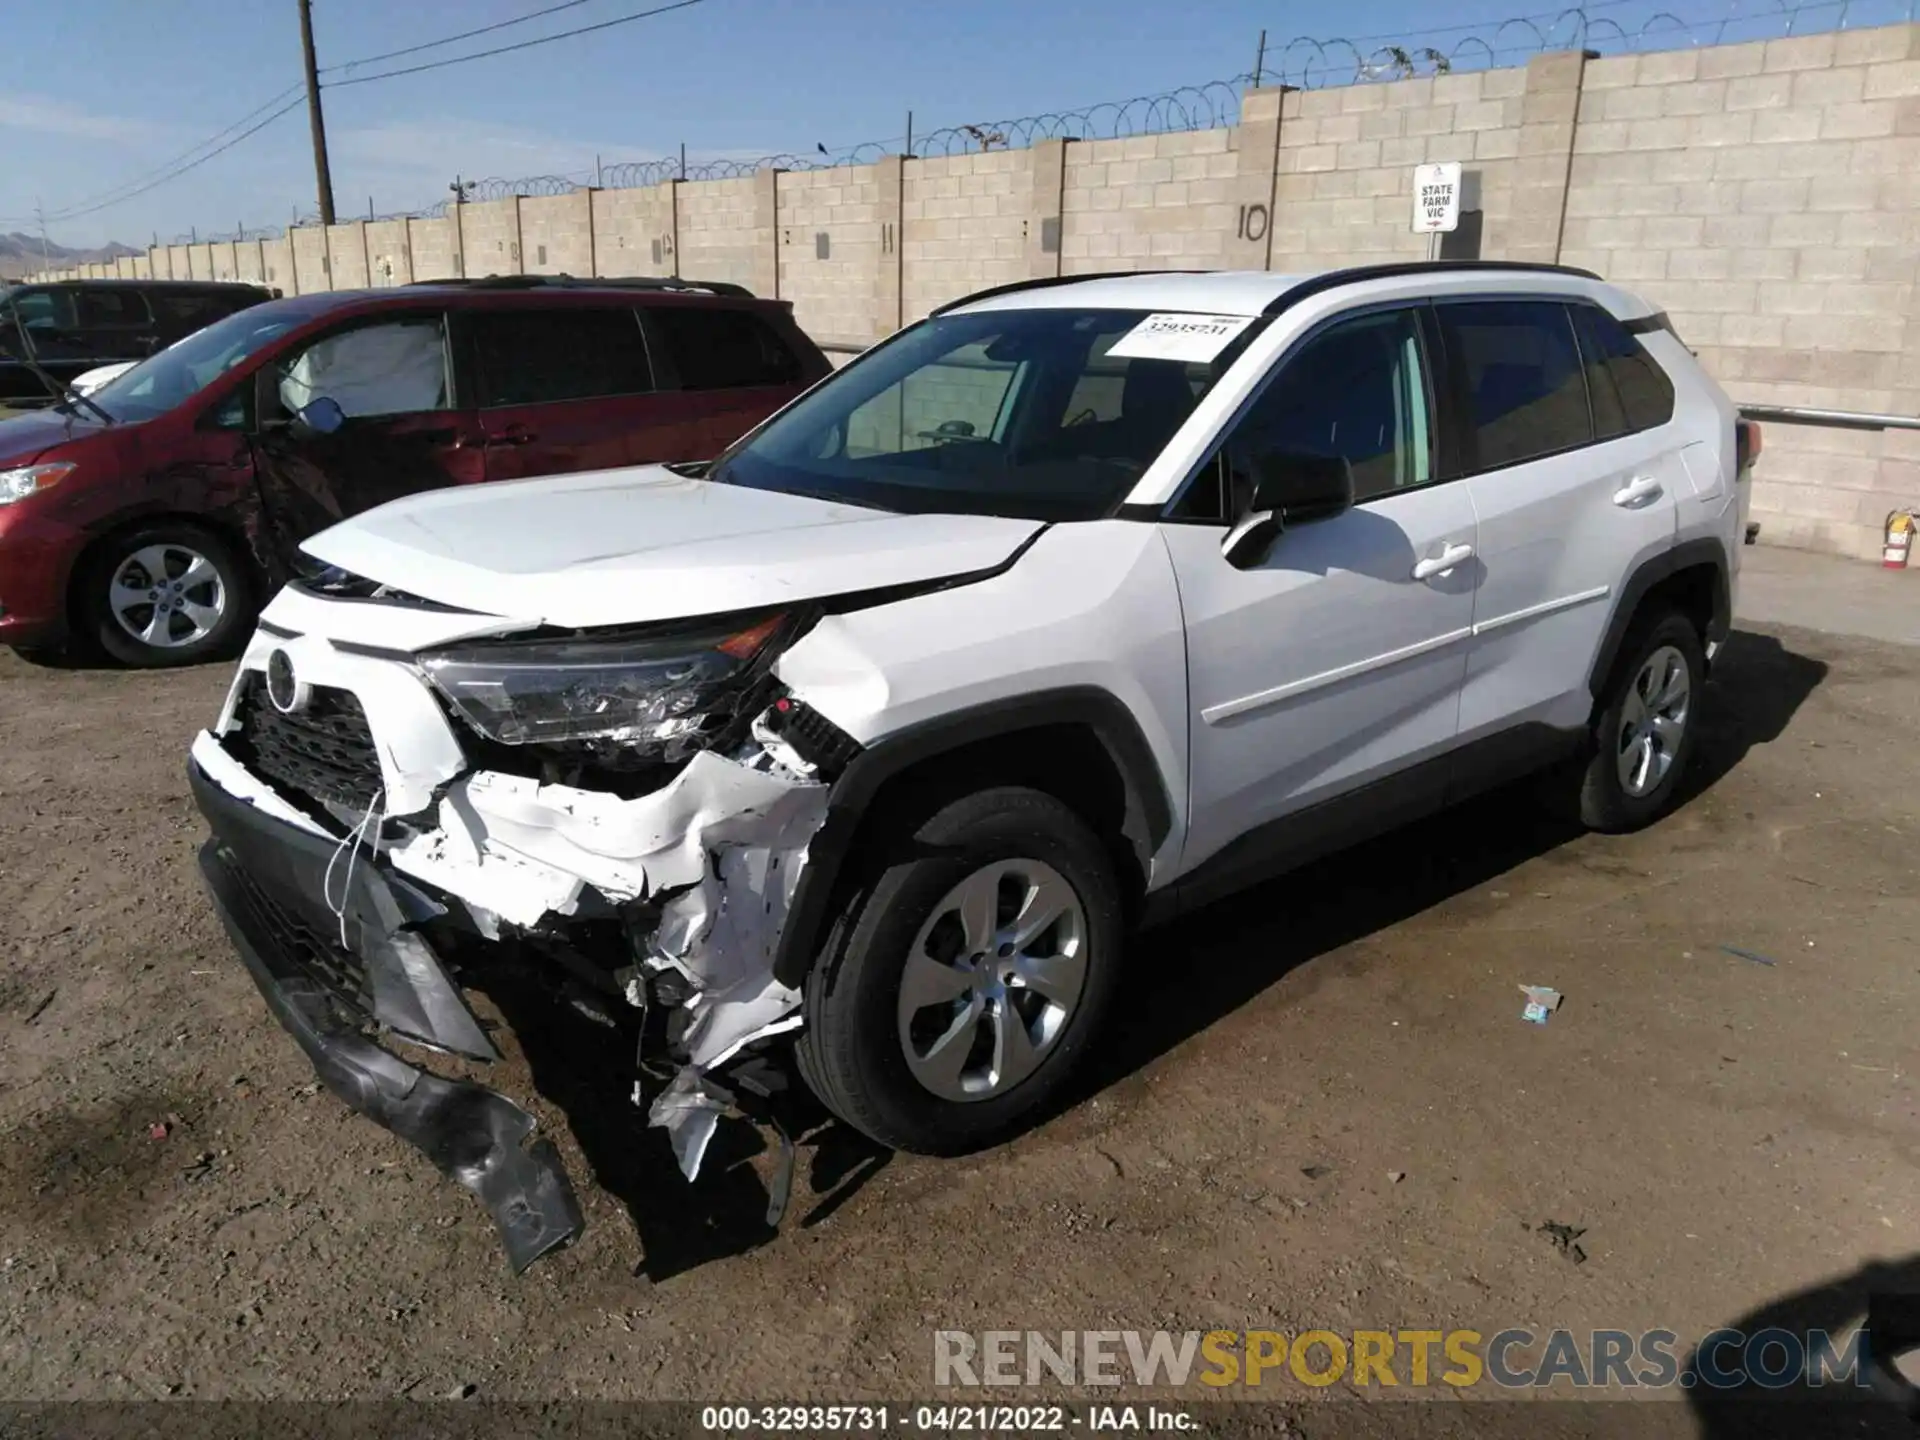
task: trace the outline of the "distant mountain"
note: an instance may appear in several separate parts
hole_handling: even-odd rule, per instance
[[[144,252],[116,242],[94,249],[75,249],[49,243],[44,246],[39,237],[20,232],[0,233],[0,276],[19,276],[39,271],[49,262],[55,268],[107,261],[123,256],[134,256]]]

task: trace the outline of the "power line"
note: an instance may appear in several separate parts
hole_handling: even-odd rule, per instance
[[[279,119],[305,104],[304,93],[223,144],[188,163],[153,178],[138,187],[95,204],[67,209],[51,214],[46,218],[58,222],[78,218],[123,203],[185,174],[237,145]]]
[[[518,51],[576,36],[595,32],[702,4],[705,0],[677,0],[677,2],[629,15],[504,46],[438,61],[380,72],[370,76],[356,76],[332,82],[327,88],[337,88],[416,74]]]
[[[560,3],[507,20],[384,53],[361,57],[322,69],[322,74],[348,70],[364,65],[397,58],[508,28],[563,11],[577,8],[592,0],[565,0]]]
[[[282,92],[188,149],[154,167],[147,175],[168,170],[192,158],[274,106],[281,103],[302,89],[297,85]],[[143,184],[142,178],[136,177],[90,195],[82,196],[48,217],[58,219],[101,201],[109,202],[123,190]]]

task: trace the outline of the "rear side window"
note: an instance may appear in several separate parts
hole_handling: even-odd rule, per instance
[[[1671,380],[1620,321],[1593,305],[1572,306],[1592,404],[1595,436],[1602,440],[1663,425],[1672,418],[1676,398]]]
[[[139,292],[128,290],[89,290],[81,290],[78,299],[79,323],[82,328],[106,328],[138,326],[148,323],[151,318],[145,301]]]
[[[1502,467],[1590,444],[1593,437],[1584,377],[1570,317],[1564,305],[1543,301],[1494,301],[1441,304],[1437,308],[1466,408],[1468,451],[1480,471]]]
[[[479,399],[482,408],[544,404],[647,393],[654,388],[645,340],[635,313],[627,308],[590,309],[568,308],[549,310],[478,310],[464,317],[473,337]]]
[[[649,310],[648,317],[665,343],[683,388],[691,390],[725,389],[792,385],[802,380],[801,361],[769,322],[754,312],[729,308],[659,305]]]
[[[12,292],[9,301],[9,308],[29,330],[65,330],[75,328],[75,308],[73,292],[62,290],[28,290]],[[14,316],[10,315],[6,318],[11,325]]]
[[[153,292],[148,297],[157,321],[167,332],[181,336],[191,333],[246,307],[247,301],[211,293],[179,293]]]

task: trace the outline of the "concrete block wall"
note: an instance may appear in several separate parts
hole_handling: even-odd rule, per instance
[[[597,275],[612,277],[678,275],[676,182],[651,187],[594,191],[590,198]]]
[[[461,258],[459,224],[454,218],[407,219],[407,244],[410,272],[413,280],[459,278],[463,273]]]
[[[753,286],[753,280],[764,268],[760,252],[771,246],[777,219],[772,213],[762,215],[758,176],[715,181],[682,183],[677,188],[677,239],[679,266],[675,273],[688,278],[721,281]],[[775,293],[772,289],[756,289],[756,293]]]
[[[524,273],[535,274],[589,276],[595,274],[595,240],[590,192],[581,191],[561,196],[524,198],[520,202],[520,241]]]
[[[460,205],[452,209],[458,225],[458,249],[464,260],[464,275],[471,277],[524,273],[520,225],[520,208],[523,202],[518,196],[497,201]]]
[[[1005,150],[918,160],[904,166],[900,220],[903,321],[919,320],[939,305],[975,291],[1028,278],[1027,249],[1033,217],[1033,167],[1028,150]]]
[[[818,339],[860,344],[897,327],[897,315],[883,328],[879,317],[877,273],[882,251],[879,205],[881,166],[871,165],[791,173],[779,177],[776,206],[778,233],[778,295],[792,301],[803,326]]]
[[[1920,341],[1920,27],[1904,26],[1591,62],[1587,67],[1576,135],[1562,256],[1639,288],[1666,305],[1679,333],[1737,399],[1754,403],[1920,414],[1912,373]],[[1770,427],[1753,499],[1769,539],[1866,556],[1877,552],[1879,530],[1888,509],[1920,500],[1920,468],[1900,435],[1779,425]]]
[[[1222,268],[1226,238],[1232,231],[1234,183],[1240,172],[1233,131],[1221,129],[1074,143],[1066,148],[1063,188],[1060,274],[1159,268]]]
[[[367,260],[370,286],[377,288],[409,284],[413,280],[408,230],[410,221],[402,219],[382,222],[367,222],[364,227],[363,242]]]
[[[799,323],[842,354],[969,292],[1026,278],[1144,268],[1263,268],[1291,271],[1423,257],[1428,240],[1410,232],[1412,168],[1451,159],[1464,165],[1467,224],[1443,253],[1583,265],[1642,293],[1669,312],[1683,337],[1739,402],[1920,415],[1920,26],[1907,25],[1598,59],[1574,51],[1540,55],[1524,66],[1305,92],[1269,88],[1244,95],[1236,128],[1105,140],[1042,140],[1028,148],[838,168],[460,205],[445,219],[295,229],[290,238],[251,245],[163,246],[110,268],[122,275],[258,277],[289,292],[505,272],[678,276],[734,282],[792,302]],[[1871,555],[1887,509],[1920,500],[1920,436],[1771,425],[1753,499],[1765,539]],[[941,384],[991,391],[994,376],[956,373]],[[871,418],[882,428],[919,423],[905,412]]]

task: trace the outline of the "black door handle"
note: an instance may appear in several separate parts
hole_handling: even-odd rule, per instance
[[[538,438],[531,432],[522,427],[514,426],[498,434],[489,435],[485,443],[490,447],[522,446],[532,443]]]

